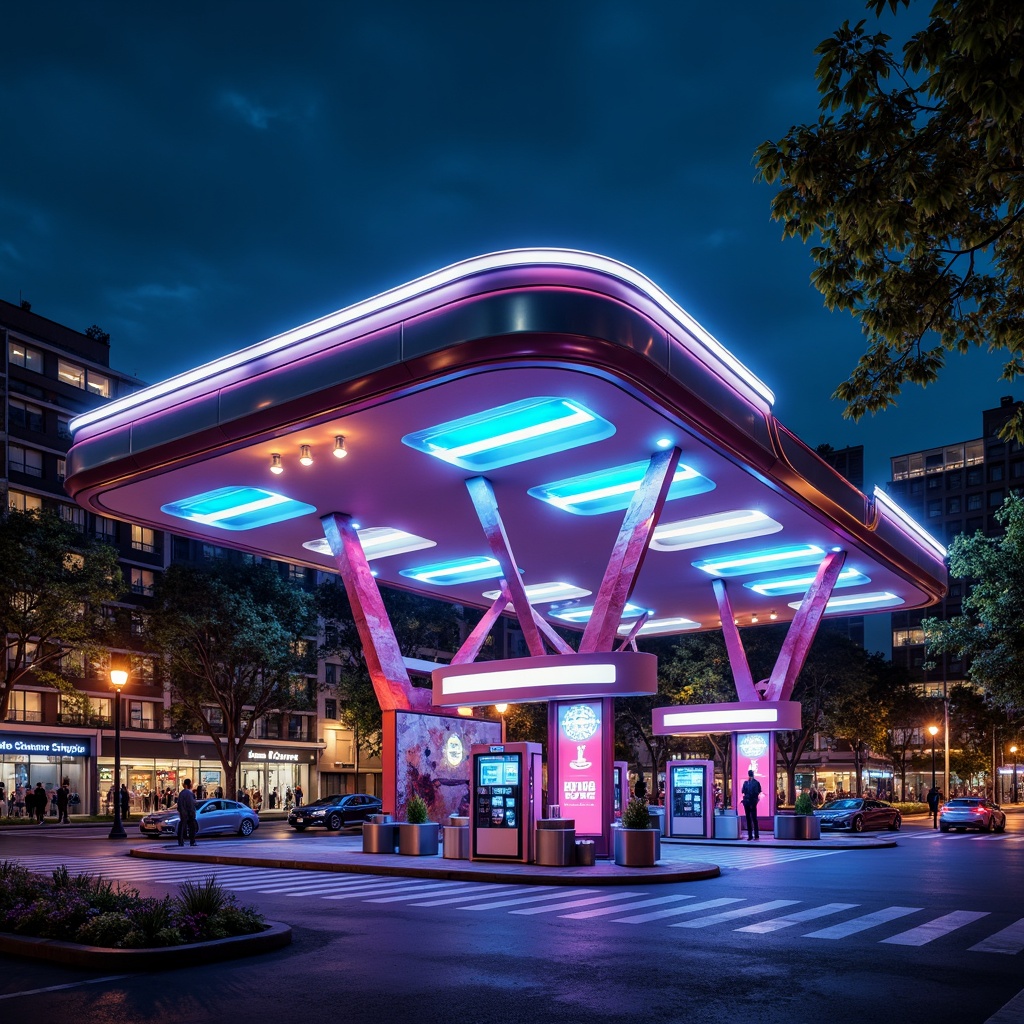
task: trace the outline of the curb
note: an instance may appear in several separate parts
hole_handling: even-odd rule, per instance
[[[261,954],[282,948],[292,942],[292,929],[281,922],[271,922],[263,932],[177,946],[139,949],[120,949],[82,945],[65,941],[0,933],[0,953],[22,956],[79,968],[126,971],[169,970],[195,966],[199,962],[205,963]]]

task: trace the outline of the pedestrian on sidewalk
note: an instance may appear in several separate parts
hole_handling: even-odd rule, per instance
[[[927,796],[927,802],[929,810],[933,817],[933,829],[938,829],[938,813],[941,796],[940,791],[934,784]]]
[[[67,780],[66,779],[57,792],[56,797],[56,802],[58,814],[58,824],[69,824],[68,809],[70,797],[70,792]]]
[[[176,805],[179,815],[179,822],[177,832],[177,842],[179,847],[183,847],[186,837],[191,848],[196,846],[197,823],[196,812],[196,802],[192,787],[191,779],[186,778],[183,783],[183,788],[177,796]]]
[[[754,770],[748,770],[748,779],[743,783],[741,791],[741,801],[745,811],[747,835],[747,841],[759,840],[759,827],[757,813],[759,799],[762,791],[761,786],[754,774]]]

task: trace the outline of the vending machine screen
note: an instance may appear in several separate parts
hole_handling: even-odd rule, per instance
[[[477,828],[515,829],[519,826],[521,782],[521,754],[510,754],[478,755],[476,759],[477,773],[475,823]]]

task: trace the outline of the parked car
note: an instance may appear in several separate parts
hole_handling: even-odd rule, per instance
[[[294,807],[289,814],[288,823],[299,832],[311,826],[322,826],[333,832],[352,825],[361,825],[369,819],[370,815],[381,813],[383,803],[379,798],[366,794],[340,794],[324,797],[307,804]]]
[[[939,827],[941,832],[948,832],[954,829],[965,831],[971,829],[988,832],[1004,832],[1006,825],[1006,816],[999,806],[990,800],[982,797],[951,798],[940,808]]]
[[[900,810],[885,801],[859,798],[839,798],[826,803],[823,807],[815,811],[822,829],[847,830],[853,832],[860,832],[873,829],[887,829],[898,832],[903,824]]]
[[[197,835],[203,837],[218,834],[238,834],[248,838],[260,824],[258,813],[238,801],[222,799],[205,799],[197,802]],[[144,815],[139,823],[142,835],[151,838],[176,837],[180,814],[173,808]]]

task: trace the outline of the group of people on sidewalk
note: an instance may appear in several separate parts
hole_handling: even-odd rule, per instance
[[[6,817],[25,817],[39,824],[45,823],[48,806],[56,814],[58,823],[69,824],[68,808],[78,802],[77,795],[72,793],[69,779],[65,778],[59,788],[48,792],[41,782],[37,782],[34,788],[20,785],[7,794],[4,783],[0,782],[0,815],[6,811]]]

